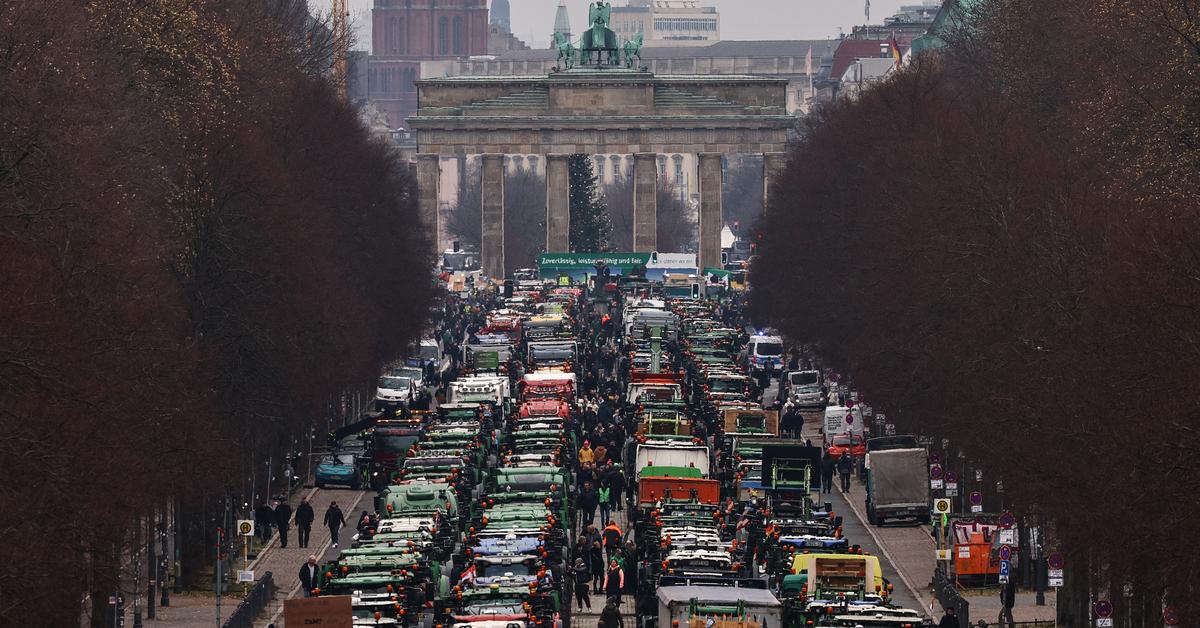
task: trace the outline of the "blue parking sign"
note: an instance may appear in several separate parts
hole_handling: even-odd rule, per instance
[[[999,575],[1004,576],[1008,576],[1010,572],[1010,560],[1001,560],[999,564]]]

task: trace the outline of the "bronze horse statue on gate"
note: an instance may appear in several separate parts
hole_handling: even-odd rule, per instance
[[[564,67],[560,68],[568,70],[574,66],[576,59],[576,49],[564,34],[557,32],[553,34],[554,40],[554,45],[558,52],[557,60]]]

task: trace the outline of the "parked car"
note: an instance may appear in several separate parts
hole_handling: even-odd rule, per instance
[[[356,450],[340,449],[335,452],[321,457],[315,472],[315,484],[319,488],[329,485],[345,485],[357,490],[361,486],[360,458]]]
[[[852,434],[842,434],[834,437],[827,450],[829,456],[835,459],[839,459],[843,455],[850,453],[856,460],[860,460],[867,454],[866,444],[861,436]]]

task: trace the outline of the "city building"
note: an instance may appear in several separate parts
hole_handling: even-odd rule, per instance
[[[625,7],[613,6],[611,28],[621,37],[627,39],[638,33],[643,33],[645,45],[704,46],[720,40],[720,16],[714,6],[702,6],[697,0],[630,0]]]
[[[846,67],[838,79],[837,97],[842,98],[856,99],[862,91],[874,84],[881,81],[897,68],[894,58],[868,57],[866,58],[859,58]]]
[[[893,15],[884,19],[882,24],[874,24],[855,26],[846,38],[853,40],[889,40],[894,37],[903,47],[907,48],[911,41],[924,35],[933,24],[942,5],[942,0],[925,0],[924,4],[903,6]]]
[[[655,75],[702,75],[713,74],[762,76],[788,79],[787,110],[793,114],[807,112],[813,85],[825,81],[838,40],[781,40],[777,41],[720,41],[701,46],[651,46],[641,49],[642,64]],[[545,76],[557,65],[557,51],[546,49],[512,50],[489,57],[460,59],[450,64],[449,76]],[[810,51],[812,76],[810,81],[808,60]],[[628,34],[618,34],[623,39],[628,39]]]
[[[511,33],[510,7],[509,0],[492,0],[489,16],[489,25],[500,28],[500,32]]]
[[[372,51],[367,63],[368,98],[386,118],[390,127],[396,129],[405,126],[405,120],[415,112],[417,104],[416,80],[422,77],[422,62],[441,61],[486,54],[488,49],[489,32],[487,0],[374,0],[371,23]]]

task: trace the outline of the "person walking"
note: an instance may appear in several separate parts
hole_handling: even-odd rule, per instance
[[[1012,610],[1016,601],[1016,585],[1015,578],[1010,577],[1007,583],[1004,584],[1000,591],[1001,608],[998,618],[998,624],[1003,626],[1006,622],[1009,628],[1015,628],[1015,622]]]
[[[307,560],[301,567],[299,571],[299,580],[305,597],[312,597],[317,581],[317,557],[314,555],[310,555]]]
[[[603,587],[610,603],[619,604],[624,588],[624,571],[620,566],[616,559],[610,559],[605,573]]]
[[[274,511],[275,522],[278,528],[280,537],[280,548],[286,548],[288,543],[288,533],[292,516],[292,510],[289,504],[285,501],[280,501],[277,505]]]
[[[603,530],[602,535],[605,552],[605,558],[610,561],[613,557],[613,554],[621,549],[623,535],[620,529],[614,521],[610,521]]]
[[[850,479],[855,466],[854,457],[847,452],[838,458],[837,467],[841,481],[841,488],[843,492],[849,492],[851,487]]]
[[[304,548],[308,547],[311,530],[311,527],[315,519],[315,514],[313,509],[306,499],[302,499],[296,510],[295,517],[295,521],[298,532],[298,539],[299,547]]]
[[[335,501],[331,501],[329,506],[324,516],[323,522],[329,529],[333,548],[338,548],[340,528],[345,525],[344,515]]]
[[[597,491],[590,482],[585,482],[579,496],[579,506],[581,510],[582,522],[581,527],[585,527],[590,525],[594,522],[596,509],[599,503],[599,495]]]
[[[272,527],[274,520],[274,511],[269,504],[263,502],[255,511],[254,515],[257,533],[262,544],[266,544],[270,540]]]
[[[591,574],[586,561],[582,556],[575,560],[572,570],[574,577],[574,591],[578,612],[582,612],[585,605],[590,612],[591,609],[589,591],[589,586],[591,579]]]
[[[585,440],[583,445],[579,451],[578,462],[580,466],[586,468],[591,467],[594,463],[594,452],[591,447],[589,440]]]
[[[624,476],[620,469],[610,461],[606,475],[606,479],[609,485],[611,492],[610,506],[613,511],[623,511],[622,500],[622,492],[625,482]]]
[[[610,601],[606,605],[601,614],[598,624],[598,628],[623,628],[623,619],[616,604]]]
[[[619,553],[624,559],[620,561],[623,570],[628,571],[633,574],[637,574],[637,551],[633,541],[629,540],[625,544],[624,550]],[[637,592],[637,577],[631,577],[626,584],[625,592],[635,596]]]
[[[608,456],[608,449],[602,440],[593,449],[593,458],[594,462],[597,467],[602,467],[606,464]]]
[[[944,615],[938,624],[937,628],[962,628],[960,623],[956,615],[953,607],[946,607],[944,613]]]
[[[601,591],[601,584],[605,574],[605,566],[602,547],[600,541],[593,541],[589,552],[590,566],[590,571],[593,581],[593,589],[597,591]]]
[[[611,490],[606,480],[602,482],[598,493],[598,497],[601,525],[607,526],[610,520],[611,500]]]
[[[826,494],[831,494],[833,483],[833,477],[835,473],[837,462],[833,457],[826,453],[822,459],[821,466],[822,492]]]

